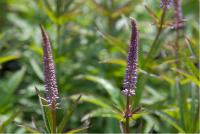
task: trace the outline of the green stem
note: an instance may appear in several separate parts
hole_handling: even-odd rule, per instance
[[[58,53],[60,54],[62,50],[62,47],[60,41],[60,30],[61,26],[59,25],[57,25],[57,35],[56,36],[58,49]]]
[[[56,120],[56,100],[53,100],[53,101],[51,105],[51,109],[52,123],[52,133],[56,133],[56,123],[57,125]]]
[[[52,109],[51,111],[53,123],[52,126],[53,124],[52,129],[53,127],[53,133],[56,133],[56,109]]]
[[[126,112],[125,110],[126,114],[125,112],[126,120],[125,127],[126,133],[129,133],[129,118],[128,113],[129,115],[128,111],[130,111],[129,107],[130,103],[129,99],[130,99],[128,95],[127,97],[127,101],[126,108]]]
[[[167,10],[166,6],[165,6],[162,13],[160,20],[160,24],[158,30],[158,31],[155,38],[154,39],[153,44],[152,42],[151,48],[148,54],[146,61],[144,63],[144,69],[149,62],[150,62],[153,57],[153,53],[156,51],[154,50],[158,48],[156,47],[155,47],[161,34],[163,30],[164,19],[166,14],[166,10]]]
[[[176,34],[175,47],[175,56],[176,58],[177,60],[178,59],[179,55],[179,31],[180,30],[176,29]],[[178,60],[177,61],[176,59],[175,66],[175,68],[178,68],[179,67]],[[177,71],[177,75],[178,77],[178,73]]]

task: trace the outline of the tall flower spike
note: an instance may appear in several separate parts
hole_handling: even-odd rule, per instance
[[[165,8],[166,5],[166,9],[170,9],[171,8],[173,4],[173,0],[161,0],[160,6],[161,8]]]
[[[134,96],[135,94],[136,85],[137,79],[137,71],[138,55],[138,32],[136,22],[134,19],[131,19],[131,30],[132,30],[131,34],[131,38],[129,48],[128,54],[127,61],[126,71],[124,79],[123,88],[122,92],[127,96]]]
[[[48,102],[48,104],[52,109],[56,109],[57,102],[59,98],[58,94],[57,85],[56,77],[55,68],[53,61],[52,51],[50,42],[47,34],[42,26],[40,26],[43,40],[43,65],[44,69],[45,83],[45,88],[46,98]]]

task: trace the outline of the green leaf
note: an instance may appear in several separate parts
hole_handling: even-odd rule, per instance
[[[6,127],[13,121],[14,121],[14,120],[18,115],[22,113],[22,111],[16,111],[18,112],[14,112],[7,120],[0,124],[0,133],[3,133]]]
[[[131,1],[129,1],[126,3],[122,6],[121,6],[116,9],[115,10],[115,11],[111,13],[111,17],[116,18],[116,17],[120,17],[122,14],[126,14],[132,11],[133,9],[132,10],[133,4]]]
[[[81,75],[77,78],[80,78],[92,81],[99,84],[103,87],[104,87],[104,88],[108,93],[113,101],[113,102],[119,106],[120,106],[120,97],[121,93],[120,95],[120,90],[112,85],[111,82],[108,81],[102,78],[96,76],[88,75]]]
[[[47,113],[46,109],[44,105],[47,105],[47,102],[42,99],[42,95],[40,94],[38,89],[35,87],[35,89],[38,95],[40,105],[43,119],[46,129],[49,133],[50,132],[52,131],[51,125],[52,127],[52,121],[49,120],[46,114]]]
[[[121,65],[122,66],[126,66],[126,61],[122,59],[105,59],[107,60],[100,61],[100,63],[104,63],[113,64]]]
[[[196,87],[194,84],[191,84],[191,95],[192,99],[191,104],[190,115],[190,119],[192,122],[192,123],[190,122],[189,124],[189,128],[190,128],[188,132],[193,133],[198,133],[199,129],[198,131],[199,127],[199,119],[200,121],[199,114],[199,89],[197,88]]]
[[[185,92],[185,89],[181,89],[180,86],[178,79],[177,77],[176,82],[177,97],[179,109],[180,121],[182,128],[185,128],[186,131],[187,127],[187,120],[188,120],[187,116],[189,112],[188,111],[187,102],[186,98],[187,99]]]
[[[197,79],[199,79],[199,73],[200,73],[197,67],[195,67],[194,63],[191,61],[192,60],[187,57],[183,58],[185,59],[185,63],[189,71],[190,70],[194,76],[196,76]]]
[[[18,126],[23,128],[32,133],[37,134],[41,134],[41,132],[35,128],[28,126],[24,124],[17,124]]]
[[[159,21],[159,19],[157,15],[146,5],[144,6],[148,13],[153,19],[154,23],[158,23]]]
[[[0,64],[13,60],[17,59],[18,57],[19,59],[19,55],[12,55],[8,56],[0,56]]]
[[[122,113],[119,113],[114,110],[106,108],[101,108],[94,110],[87,114],[82,118],[82,121],[89,119],[89,118],[100,117],[114,118],[120,121],[124,119],[123,118]]]
[[[107,8],[102,5],[98,3],[94,0],[92,0],[91,3],[94,7],[94,9],[105,16],[109,16],[110,13],[109,12]]]
[[[90,95],[82,94],[80,100],[81,101],[89,102],[90,103],[94,104],[103,108],[111,108],[111,106],[109,104],[109,100],[104,99],[98,96]],[[76,100],[76,98],[80,95],[72,95],[70,98],[74,100]]]
[[[132,102],[133,108],[134,108],[138,107],[142,97],[143,92],[147,78],[144,74],[142,74],[138,76],[138,79],[136,91],[136,96],[134,97],[133,104]]]
[[[127,55],[127,49],[126,51],[127,46],[126,43],[123,43],[125,42],[116,37],[113,37],[113,36],[106,33],[104,33],[100,31],[98,31],[103,38],[111,45],[119,50],[122,54]]]
[[[143,130],[141,131],[144,133],[148,133],[152,132],[152,131],[154,128],[154,126],[158,126],[159,123],[157,119],[155,119],[157,118],[151,115],[144,115],[143,117],[146,123],[146,125],[145,125]]]
[[[140,118],[150,113],[148,112],[142,112],[134,114],[133,115],[130,119],[130,121],[132,121]]]
[[[80,3],[76,3],[76,5],[72,8],[74,9],[67,9],[65,6],[66,9],[64,13],[60,14],[60,16],[58,18],[58,22],[61,26],[62,25],[67,22],[69,22],[77,18],[77,16],[81,15],[83,13],[80,11],[80,7],[82,4],[82,2],[78,2]]]
[[[44,80],[44,76],[42,71],[39,66],[35,60],[31,58],[30,61],[30,63],[34,71],[38,77],[39,78],[42,80]]]
[[[44,106],[48,104],[42,100],[44,102],[41,103],[41,107],[43,107],[42,111],[43,110],[45,110],[41,113],[44,115],[42,115],[44,119],[44,121],[48,129],[46,130],[50,130],[48,131],[53,132],[53,119],[50,108],[48,106]]]
[[[4,94],[0,94],[0,105],[2,108],[1,107],[0,111],[3,111],[3,107],[7,107],[5,105],[11,104],[8,102],[10,101],[15,98],[12,98],[13,94],[20,84],[22,81],[26,70],[23,66],[23,68],[15,73],[11,76],[10,77],[8,81],[4,82],[4,86],[2,88],[4,92],[2,93]]]
[[[40,0],[39,3],[40,6],[47,15],[52,22],[56,24],[58,24],[58,22],[55,14],[48,3],[42,0]]]
[[[25,73],[26,69],[24,66],[21,70],[13,74],[9,80],[7,84],[6,82],[7,86],[8,90],[9,90],[9,94],[11,94],[15,91],[22,81]]]
[[[177,72],[181,74],[191,81],[193,82],[198,86],[200,86],[200,81],[194,76],[188,74],[178,69],[172,69],[172,70]]]
[[[67,12],[59,17],[57,21],[58,24],[61,25],[65,23],[69,22],[75,19],[76,16],[80,15],[80,12],[76,11],[77,12],[71,11],[73,12]]]
[[[90,127],[84,126],[82,127],[80,127],[69,131],[64,134],[74,134],[80,132],[89,128]]]
[[[182,129],[184,128],[180,128],[182,127],[178,125],[178,123],[174,118],[163,112],[162,111],[154,110],[154,113],[161,117],[163,120],[170,124],[180,132],[183,133],[184,133],[186,132]]]
[[[66,8],[64,8],[66,12],[67,9],[68,11],[71,5],[72,5],[74,1],[72,0],[69,0],[65,1],[61,1],[64,2],[64,6]]]
[[[68,123],[69,119],[73,113],[78,103],[78,102],[82,96],[83,95],[79,95],[76,97],[76,101],[72,104],[71,105],[69,108],[70,109],[67,109],[62,120],[59,125],[57,131],[58,133],[62,133],[63,132],[65,128],[67,123]]]
[[[124,59],[108,59],[100,61],[100,63],[114,64],[124,66],[125,67],[127,63],[126,62]],[[160,80],[160,77],[154,74],[147,72],[146,71],[141,69],[142,68],[138,68],[139,73],[142,73],[151,77],[159,78]]]

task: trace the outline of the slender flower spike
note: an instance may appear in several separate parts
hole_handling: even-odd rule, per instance
[[[166,9],[170,9],[171,8],[173,4],[173,0],[161,0],[160,6],[161,8],[165,8],[166,6]]]
[[[126,71],[124,79],[123,88],[122,93],[123,91],[124,95],[129,96],[134,96],[135,94],[136,85],[137,79],[137,71],[138,55],[138,32],[136,24],[136,21],[133,19],[131,19],[131,27],[132,31],[131,34],[131,38],[129,48],[128,54],[127,61]]]
[[[58,94],[57,85],[55,70],[55,67],[53,61],[52,51],[50,42],[47,34],[42,26],[40,26],[43,39],[43,64],[44,68],[45,84],[46,99],[48,103],[48,104],[52,109],[56,109],[57,102],[59,98]]]

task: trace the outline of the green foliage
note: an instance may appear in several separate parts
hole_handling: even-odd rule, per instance
[[[15,112],[6,120],[1,123],[0,128],[0,132],[3,133],[6,127],[18,116],[19,116],[19,114],[23,111],[19,111]]]
[[[52,124],[52,116],[50,110],[45,106],[46,102],[42,99],[44,90],[44,78],[42,70],[42,41],[39,29],[39,24],[43,25],[49,34],[53,47],[53,52],[58,82],[59,93],[62,99],[60,108],[57,113],[57,132],[68,133],[76,133],[80,132],[89,133],[120,133],[120,126],[124,121],[123,113],[125,104],[124,97],[121,93],[123,79],[125,71],[128,43],[129,45],[130,32],[129,17],[134,17],[137,21],[139,32],[139,72],[136,94],[131,102],[134,110],[141,106],[140,112],[136,112],[130,120],[130,131],[134,133],[199,133],[199,88],[200,84],[199,75],[199,51],[198,0],[182,1],[182,5],[185,27],[179,30],[178,45],[177,44],[177,32],[169,27],[173,22],[173,8],[167,11],[164,18],[163,24],[161,26],[162,10],[159,6],[160,1],[122,0],[81,0],[77,1],[69,0],[36,0],[32,1],[22,0],[0,0],[0,7],[0,80],[0,132],[5,133],[44,133],[53,131]],[[39,100],[34,87],[40,88]],[[79,101],[76,100],[82,95]]]
[[[1,100],[0,104],[1,108],[0,112],[1,114],[6,113],[6,112],[11,110],[14,105],[14,104],[17,99],[18,98],[13,98],[13,96],[18,87],[22,81],[25,74],[26,69],[24,68],[22,68],[22,69],[11,75],[8,80],[3,79],[1,82],[1,89],[2,91],[0,95]]]

